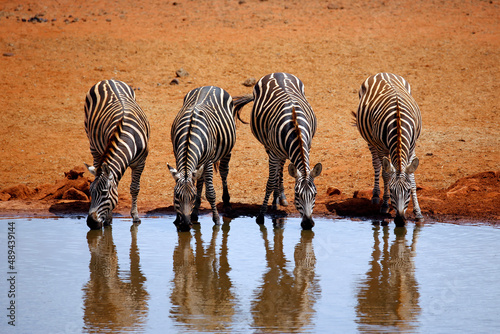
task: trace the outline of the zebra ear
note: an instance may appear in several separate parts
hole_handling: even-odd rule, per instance
[[[310,176],[313,178],[315,178],[321,174],[322,170],[322,165],[321,163],[317,163],[314,167],[312,171],[310,172]]]
[[[104,176],[110,179],[112,178],[112,174],[108,164],[106,163],[102,163],[101,167],[102,173]]]
[[[419,164],[419,160],[416,156],[412,161],[411,164],[406,167],[406,173],[410,174],[415,172]]]
[[[95,167],[94,166],[90,166],[85,163],[84,164],[85,166],[90,173],[94,176],[96,175]]]
[[[204,170],[204,166],[201,166],[199,169],[194,171],[193,174],[193,178],[194,180],[198,180],[203,174]]]
[[[167,165],[175,181],[176,181],[180,178],[179,177],[178,173],[176,169],[172,167],[167,163]]]
[[[384,172],[389,173],[395,172],[395,168],[394,167],[390,161],[389,158],[385,157],[384,157],[382,161],[382,165],[383,169]]]
[[[298,178],[299,174],[298,176],[299,173],[293,163],[290,163],[288,166],[288,171],[290,176],[294,178]]]

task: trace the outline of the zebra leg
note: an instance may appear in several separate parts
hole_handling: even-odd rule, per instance
[[[133,219],[133,223],[140,223],[141,221],[138,214],[137,203],[137,199],[140,189],[140,178],[145,166],[145,161],[135,166],[131,166],[132,172],[132,178],[130,188],[130,193],[132,198],[131,215]]]
[[[196,186],[197,190],[196,197],[193,210],[191,216],[191,222],[194,223],[194,222],[198,222],[199,212],[199,208],[201,204],[201,196],[203,188],[204,181],[204,177],[202,175],[197,181]]]
[[[382,170],[382,174],[384,183],[384,189],[383,202],[380,208],[380,212],[383,213],[387,213],[389,212],[389,208],[390,190],[389,185],[390,173],[383,171]]]
[[[416,184],[414,175],[413,173],[409,175],[411,184],[412,200],[413,206],[413,210],[417,222],[423,222],[424,218],[421,212],[421,210],[418,203],[416,188]]]
[[[374,170],[374,186],[372,194],[372,204],[379,204],[380,200],[380,188],[379,184],[381,167],[382,165],[378,153],[374,147],[370,145],[369,144],[369,149],[372,155],[372,163]]]
[[[279,168],[280,164],[280,160],[275,154],[268,150],[269,160],[269,177],[266,186],[266,190],[264,199],[259,214],[257,218],[257,224],[264,224],[264,215],[267,210],[268,201],[271,194],[277,187]],[[273,202],[273,207],[275,205]]]
[[[220,225],[220,220],[215,201],[216,199],[216,195],[215,190],[213,184],[213,163],[211,162],[207,162],[205,166],[204,176],[206,188],[206,197],[209,202],[211,206],[214,224],[219,225]]]
[[[279,200],[279,202],[280,206],[288,206],[288,204],[285,193],[284,194],[283,177],[283,168],[286,161],[286,159],[280,162],[279,173],[279,199],[278,197],[277,199],[275,194],[275,198],[274,202],[276,206],[277,205]],[[276,194],[276,190],[275,193]]]
[[[275,184],[273,192],[273,195],[272,210],[277,210],[278,206],[281,202],[281,198],[282,194],[284,196],[283,175],[283,170],[284,164],[286,160],[279,160],[276,174],[277,180],[277,184]],[[286,202],[286,198],[285,196],[285,200]]]
[[[231,153],[228,153],[225,157],[221,159],[219,168],[219,172],[221,177],[223,189],[223,196],[222,194],[224,212],[227,212],[231,210],[230,197],[227,184],[227,178],[229,170],[229,162],[231,157]]]

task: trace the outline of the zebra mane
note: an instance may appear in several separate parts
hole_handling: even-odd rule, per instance
[[[397,155],[398,159],[399,171],[400,173],[403,169],[402,152],[402,134],[401,113],[401,109],[399,103],[399,98],[397,94],[396,97],[396,108],[397,128]]]
[[[396,92],[395,96],[396,118],[396,129],[397,133],[396,140],[396,154],[398,170],[400,174],[403,169],[403,163],[402,138],[402,119],[400,103],[399,98],[399,91],[400,93],[399,86],[395,87],[390,79],[386,81],[388,83],[392,90]]]
[[[183,153],[184,163],[183,170],[181,171],[187,181],[189,172],[188,168],[189,156],[190,151],[189,148],[191,143],[191,139],[193,126],[193,118],[197,109],[196,108],[192,108],[189,118],[189,122],[186,139],[185,149]],[[193,166],[194,169],[196,169],[196,166]]]
[[[300,152],[300,156],[304,170],[304,176],[307,171],[306,168],[307,165],[306,162],[306,157],[304,153],[304,146],[302,138],[302,134],[298,123],[296,111],[294,106],[292,106],[292,120],[295,130],[297,134],[299,143],[298,142]],[[294,166],[299,170],[299,166]]]

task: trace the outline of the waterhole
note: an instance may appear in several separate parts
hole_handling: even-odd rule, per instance
[[[300,219],[290,218],[277,222],[276,228],[269,219],[261,227],[251,218],[237,218],[215,228],[209,216],[204,216],[191,232],[178,233],[172,223],[174,217],[144,218],[141,225],[132,225],[131,220],[115,218],[112,228],[89,232],[84,219],[69,218],[49,219],[1,219],[0,267],[1,273],[0,299],[2,312],[0,332],[7,333],[312,333],[398,332],[403,333],[491,333],[500,331],[500,229],[494,227],[432,223],[419,226],[410,223],[404,228],[372,225],[369,221],[315,219],[314,231],[301,231]]]

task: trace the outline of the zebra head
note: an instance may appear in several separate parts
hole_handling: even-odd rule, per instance
[[[112,211],[116,206],[118,199],[118,185],[112,172],[107,163],[102,163],[100,170],[96,171],[94,167],[90,167],[86,165],[90,173],[94,175],[95,179],[90,186],[90,190],[91,202],[87,222],[88,227],[92,229],[99,229],[112,223]]]
[[[295,191],[295,197],[294,201],[296,208],[300,213],[302,217],[301,225],[303,229],[309,230],[314,226],[314,222],[312,218],[313,209],[315,204],[315,200],[317,192],[316,187],[314,183],[314,179],[321,174],[322,168],[321,163],[316,164],[310,173],[302,173],[295,167],[293,163],[290,163],[288,167],[289,174],[296,179],[294,193]]]
[[[415,171],[419,164],[419,159],[415,156],[410,164],[405,167],[403,171],[398,172],[391,162],[388,157],[384,157],[382,161],[383,168],[383,172],[389,174],[389,181],[388,185],[390,190],[391,204],[396,213],[395,221],[396,225],[404,225],[406,221],[405,213],[408,207],[412,192],[412,187],[411,176]]]
[[[186,174],[179,172],[174,168],[167,164],[168,167],[176,183],[174,190],[174,208],[177,214],[177,217],[174,223],[179,231],[189,231],[192,225],[191,216],[195,204],[196,196],[196,182],[203,174],[203,167],[200,168],[191,173]]]

